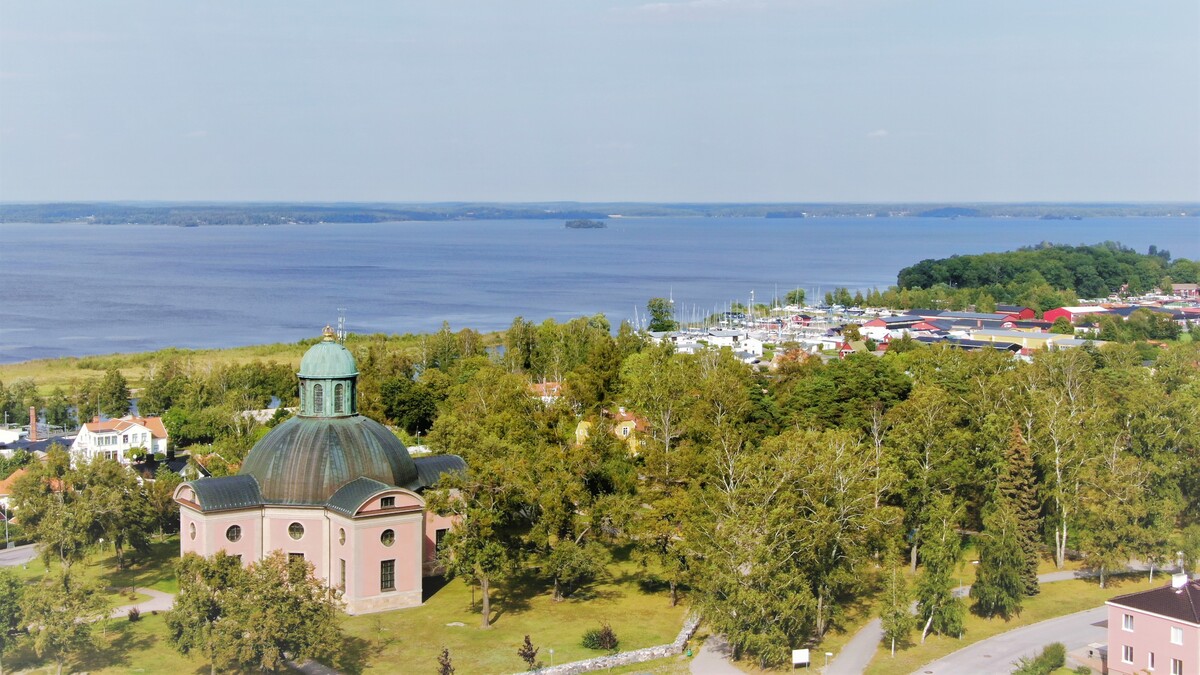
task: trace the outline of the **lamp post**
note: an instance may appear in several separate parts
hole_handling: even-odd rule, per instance
[[[829,660],[832,655],[832,652],[825,652],[825,669],[827,670],[828,668]]]
[[[551,665],[552,669],[554,665],[554,651],[553,647],[548,649],[550,655]]]

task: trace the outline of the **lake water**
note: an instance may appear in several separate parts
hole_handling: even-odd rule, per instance
[[[536,321],[603,312],[615,324],[643,310],[649,297],[672,295],[684,314],[707,314],[734,301],[765,301],[795,286],[822,293],[837,286],[861,289],[894,285],[897,271],[924,258],[1010,249],[1047,240],[1074,244],[1116,240],[1143,252],[1152,243],[1180,257],[1200,258],[1200,221],[1194,218],[1085,219],[1081,221],[1017,219],[825,218],[791,219],[735,218],[631,218],[611,221],[607,229],[568,230],[561,221],[477,221],[194,228],[71,224],[0,224],[0,363],[59,356],[150,350],[170,346],[201,348],[291,341],[314,336],[344,308],[349,331],[397,333],[435,331],[443,322],[484,331],[505,328],[518,315]]]

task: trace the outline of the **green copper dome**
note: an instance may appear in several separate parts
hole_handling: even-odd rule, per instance
[[[295,417],[279,425],[260,440],[249,453],[238,475],[251,475],[257,480],[263,502],[268,503],[302,505],[323,504],[340,488],[351,481],[364,477],[386,484],[404,487],[417,484],[417,468],[404,445],[384,426],[366,417],[355,415],[341,418],[317,418]]]
[[[302,358],[298,374],[300,378],[319,379],[341,379],[355,377],[358,373],[356,363],[351,353],[341,344],[335,340],[335,335],[331,327],[326,326],[322,341],[310,348]]]

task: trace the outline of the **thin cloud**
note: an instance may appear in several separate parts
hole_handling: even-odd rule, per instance
[[[867,133],[866,136],[869,138],[883,138],[889,136],[889,131],[886,129],[878,129]]]
[[[184,135],[185,138],[202,138],[207,136],[208,132],[205,130],[195,130],[185,133]]]

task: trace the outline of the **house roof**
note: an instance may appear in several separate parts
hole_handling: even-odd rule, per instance
[[[138,426],[148,429],[154,438],[167,438],[167,433],[160,417],[137,417],[128,415],[120,418],[102,421],[94,420],[83,425],[86,430],[92,433],[114,432],[119,433]]]
[[[1068,307],[1064,306],[1057,309],[1059,310],[1068,312],[1072,314],[1101,313],[1109,312],[1109,310],[1103,307],[1095,306],[1085,306],[1087,307],[1078,306]]]
[[[0,496],[6,496],[12,494],[12,488],[17,480],[28,473],[28,469],[23,467],[19,468],[6,478],[0,481]]]
[[[1108,601],[1108,604],[1139,610],[1195,624],[1200,624],[1200,581],[1189,581],[1178,588],[1174,588],[1169,583],[1162,587],[1115,597]]]
[[[355,360],[346,347],[336,341],[334,331],[330,326],[326,326],[323,335],[322,341],[310,348],[302,358],[298,374],[299,378],[314,379],[344,379],[353,377],[358,374]]]
[[[537,382],[529,384],[529,389],[534,396],[541,397],[556,397],[561,395],[562,384],[558,382]]]

